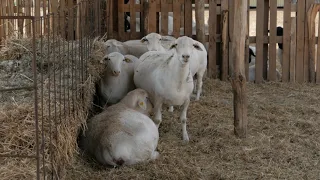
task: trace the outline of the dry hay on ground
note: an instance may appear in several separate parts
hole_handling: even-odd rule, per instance
[[[105,179],[318,179],[320,175],[320,166],[319,162],[320,156],[320,121],[319,117],[320,109],[320,87],[315,85],[299,85],[282,83],[248,84],[248,114],[249,122],[247,139],[242,140],[237,138],[233,135],[233,99],[231,83],[205,79],[204,95],[199,102],[191,102],[188,114],[188,130],[190,137],[190,144],[183,145],[178,111],[176,110],[173,116],[165,112],[163,121],[160,127],[160,138],[158,148],[160,155],[160,159],[150,163],[137,165],[132,167],[123,167],[115,169],[107,169],[96,164],[91,158],[79,156],[77,162],[67,169],[67,179]]]
[[[51,176],[50,171],[54,170],[63,176],[64,172],[64,166],[72,163],[74,156],[78,151],[76,142],[79,128],[85,125],[86,117],[89,109],[92,103],[92,97],[95,92],[94,84],[102,70],[96,62],[103,50],[100,43],[92,49],[94,55],[88,63],[88,77],[84,77],[84,82],[81,82],[82,67],[80,62],[79,41],[68,42],[58,37],[53,38],[49,38],[44,37],[41,42],[38,38],[36,43],[38,95],[39,127],[40,132],[39,137],[40,146],[45,148],[39,152],[44,153],[44,157],[40,157],[41,165],[41,170],[46,169],[47,177]],[[0,154],[35,155],[36,149],[35,143],[34,100],[34,90],[19,90],[19,91],[0,93],[0,122],[1,126],[0,133]],[[33,52],[31,39],[17,39],[13,38],[8,41],[8,45],[0,50],[0,84],[2,88],[29,86],[33,85],[33,77],[31,65]],[[1,179],[35,179],[36,173],[36,159],[1,158],[0,173]],[[43,125],[44,143],[42,143],[41,129]],[[79,98],[84,94],[84,101],[80,103]],[[43,92],[43,102],[41,98]]]

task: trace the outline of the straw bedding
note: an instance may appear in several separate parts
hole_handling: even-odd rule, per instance
[[[74,155],[78,153],[77,144],[77,138],[80,127],[85,126],[85,123],[88,111],[92,104],[92,97],[95,92],[94,84],[103,69],[98,64],[98,60],[102,54],[101,45],[92,47],[93,55],[83,68],[90,73],[84,81],[80,81],[82,70],[80,61],[79,42],[77,41],[69,43],[58,37],[46,37],[41,40],[37,38],[36,47],[36,52],[37,56],[36,63],[37,69],[38,95],[39,137],[41,160],[40,170],[46,170],[46,174],[41,174],[41,177],[51,177],[51,172],[59,174],[62,179],[65,175],[64,166],[73,163]],[[36,152],[35,124],[34,119],[35,114],[34,109],[34,90],[17,90],[19,91],[0,93],[1,106],[0,107],[0,122],[1,126],[0,131],[0,154],[9,154],[35,156]],[[33,86],[32,61],[32,43],[31,39],[17,39],[13,38],[8,41],[8,45],[0,50],[0,84],[2,88],[29,86]],[[36,159],[1,158],[0,171],[0,175],[1,179],[35,179],[36,175]],[[82,95],[84,96],[84,101],[79,100]]]
[[[320,95],[320,86],[306,84],[302,85],[281,83],[274,83],[256,84],[248,83],[248,114],[249,122],[247,139],[238,139],[233,134],[233,97],[230,83],[207,79],[204,83],[204,95],[199,102],[191,102],[188,113],[188,130],[190,137],[190,144],[183,144],[178,110],[172,115],[166,111],[164,112],[163,121],[160,127],[160,138],[158,148],[161,157],[154,162],[128,167],[124,167],[112,169],[103,167],[97,164],[93,159],[82,154],[78,155],[76,162],[67,169],[67,179],[75,179],[79,177],[83,179],[318,179],[320,175],[319,161],[320,157],[320,121],[319,117],[320,109],[319,99]]]

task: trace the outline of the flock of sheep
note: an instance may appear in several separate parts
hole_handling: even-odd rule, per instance
[[[169,106],[168,111],[173,112],[173,106],[182,106],[180,116],[182,127],[183,140],[188,143],[189,139],[187,128],[187,112],[190,102],[190,98],[194,96],[195,100],[199,100],[202,91],[203,79],[207,66],[207,51],[203,44],[186,36],[179,37],[178,39],[170,36],[162,36],[156,33],[151,33],[139,40],[130,40],[125,42],[121,42],[114,39],[110,39],[105,42],[106,55],[101,59],[101,63],[107,67],[99,83],[98,94],[103,100],[104,109],[102,112],[88,120],[88,128],[81,140],[84,151],[92,155],[100,164],[113,166],[128,165],[155,159],[160,155],[156,150],[158,142],[159,136],[158,128],[162,120],[162,106],[165,105]],[[153,113],[153,119],[150,118]]]
[[[88,128],[80,141],[81,146],[84,151],[95,158],[100,164],[113,166],[130,165],[142,162],[146,162],[157,159],[160,153],[156,150],[159,138],[159,134],[158,129],[162,120],[162,108],[164,104],[169,107],[168,112],[174,112],[173,106],[182,106],[180,115],[183,142],[189,142],[189,136],[187,130],[187,112],[190,102],[192,96],[198,101],[202,92],[203,78],[207,68],[207,48],[201,43],[187,36],[182,36],[177,39],[171,36],[165,36],[155,33],[151,33],[139,40],[131,40],[123,42],[113,39],[107,40],[104,44],[106,50],[105,55],[99,62],[107,68],[98,84],[98,90],[97,94],[103,99],[103,111],[88,120],[87,126]],[[250,46],[249,69],[249,81],[254,80],[255,66],[255,48]]]

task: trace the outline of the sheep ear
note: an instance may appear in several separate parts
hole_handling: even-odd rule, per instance
[[[138,104],[140,108],[143,108],[141,109],[146,110],[147,109],[146,104],[144,101],[139,100]]]
[[[171,49],[176,48],[177,44],[172,44],[170,48]]]
[[[143,43],[149,40],[146,39],[146,37],[143,37],[141,40],[141,43]]]
[[[192,45],[194,46],[194,48],[200,51],[203,51],[201,47],[197,44]]]
[[[132,63],[133,61],[130,59],[126,57],[125,57],[124,61],[128,63]]]

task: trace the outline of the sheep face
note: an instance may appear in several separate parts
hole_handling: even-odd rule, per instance
[[[161,44],[162,38],[163,37],[159,34],[155,33],[151,33],[141,39],[141,40],[142,43],[146,43],[147,45],[148,50],[151,51],[161,51],[163,49]]]
[[[203,51],[199,44],[192,39],[186,36],[182,36],[184,37],[180,37],[171,45],[170,49],[175,49],[176,53],[178,56],[179,61],[183,64],[184,64],[188,63],[190,58],[194,52],[195,51]]]
[[[149,98],[149,96],[147,92],[144,90],[139,88],[134,90],[133,90],[128,93],[125,98],[124,98],[120,101],[132,109],[134,109],[139,112],[149,116],[152,112],[153,108],[153,106]]]
[[[126,58],[121,54],[117,52],[112,52],[104,57],[101,61],[101,63],[106,65],[109,72],[112,76],[119,76],[121,72],[122,66],[127,63],[132,63],[133,61],[128,58]]]

